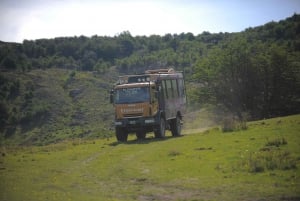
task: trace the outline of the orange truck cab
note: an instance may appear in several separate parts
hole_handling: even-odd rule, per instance
[[[115,109],[115,119],[114,123],[115,127],[116,137],[118,141],[127,141],[128,133],[136,133],[137,139],[144,139],[147,132],[154,132],[156,138],[164,138],[166,129],[171,130],[173,136],[177,136],[181,135],[182,119],[186,109],[186,95],[185,91],[184,78],[182,72],[175,72],[172,68],[168,69],[149,70],[140,75],[132,75],[120,76],[118,82],[111,91],[110,96],[110,100],[113,104]]]

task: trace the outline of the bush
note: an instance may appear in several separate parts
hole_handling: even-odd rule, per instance
[[[231,132],[241,130],[246,130],[248,128],[247,125],[246,121],[244,120],[238,120],[233,117],[232,117],[228,116],[230,117],[226,117],[223,119],[222,126],[222,131],[225,132]]]
[[[48,105],[36,104],[33,106],[32,106],[26,110],[23,114],[20,119],[20,122],[24,124],[25,123],[27,123],[35,121],[40,120],[44,117],[48,116],[50,112],[50,107]]]
[[[267,170],[276,170],[274,169],[284,170],[297,169],[296,165],[297,161],[294,157],[292,157],[290,152],[288,151],[272,150],[274,151],[270,151],[258,152],[250,153],[249,157],[244,163],[244,164],[247,168],[249,172],[256,173],[263,172]]]
[[[168,156],[173,157],[180,155],[181,155],[181,152],[180,152],[176,150],[171,150],[170,152],[169,150]]]
[[[287,143],[286,139],[283,137],[281,138],[277,138],[272,140],[268,140],[268,142],[264,145],[267,146],[274,146],[278,147],[282,145],[286,145]]]
[[[6,104],[2,102],[0,102],[0,130],[6,125],[9,115],[9,113],[8,108]]]

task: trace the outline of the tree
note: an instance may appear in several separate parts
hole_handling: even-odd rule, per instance
[[[118,38],[120,45],[120,55],[121,57],[125,57],[129,56],[133,53],[134,49],[134,45],[133,38],[130,33],[131,32],[125,31],[121,33],[118,37]]]
[[[94,66],[96,63],[96,61],[97,57],[95,52],[91,51],[86,51],[84,54],[82,61],[82,70],[93,70]]]
[[[4,68],[9,69],[13,70],[17,68],[16,60],[17,60],[15,55],[11,54],[9,54],[9,55],[5,57],[2,61],[0,65],[6,67]]]

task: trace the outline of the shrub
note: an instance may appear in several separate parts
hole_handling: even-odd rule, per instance
[[[226,117],[223,119],[222,126],[222,131],[225,132],[231,132],[241,130],[246,130],[248,128],[247,125],[246,121],[244,120],[239,120],[233,117],[229,116],[230,117]]]
[[[282,170],[286,170],[295,169],[296,167],[297,160],[293,157],[291,155],[289,151],[272,150],[274,151],[270,151],[258,152],[250,153],[249,157],[244,163],[244,164],[248,169],[248,171],[254,173],[263,172],[266,170],[273,170],[277,169]]]
[[[2,128],[6,125],[9,115],[9,109],[6,103],[4,102],[0,102],[0,130],[2,130]]]
[[[267,146],[274,146],[278,147],[282,145],[286,145],[287,144],[287,140],[283,137],[281,138],[277,138],[272,140],[268,140],[266,144],[264,145]]]
[[[180,152],[176,150],[171,150],[170,152],[169,150],[168,156],[172,157],[176,156],[181,155],[181,152]]]
[[[224,132],[230,132],[234,131],[236,126],[235,123],[234,119],[230,117],[227,117],[223,119],[222,130]]]

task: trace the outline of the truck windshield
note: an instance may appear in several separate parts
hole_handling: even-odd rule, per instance
[[[123,104],[145,102],[149,101],[150,98],[149,93],[149,87],[137,87],[133,88],[127,88],[117,89],[115,92],[115,103],[118,104]]]

